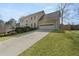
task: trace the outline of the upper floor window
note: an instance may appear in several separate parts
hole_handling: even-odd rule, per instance
[[[25,21],[28,22],[28,20]]]
[[[36,19],[36,16],[34,16],[34,19]]]
[[[32,23],[31,26],[32,28]]]
[[[32,21],[32,16],[31,19]]]
[[[28,25],[27,23],[26,26]]]

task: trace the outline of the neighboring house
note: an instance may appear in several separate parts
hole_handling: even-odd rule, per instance
[[[79,23],[78,25],[74,25],[73,23],[73,25],[69,24],[65,25],[64,24],[64,29],[67,30],[79,30]]]
[[[2,33],[6,34],[15,30],[16,26],[16,22],[13,18],[8,21],[9,22],[3,23],[1,20],[0,23],[0,33]]]
[[[71,25],[69,24],[65,25],[63,25],[63,29],[66,30],[71,30]],[[61,25],[60,24],[60,26],[61,26]]]
[[[5,30],[4,25],[5,27],[4,21],[0,20],[0,34],[4,33]]]
[[[5,31],[6,35],[7,33],[12,31],[15,30],[11,25],[11,24],[6,23],[5,26]]]
[[[79,24],[75,25],[71,25],[71,30],[79,30]]]
[[[21,27],[28,26],[34,28],[44,29],[48,29],[52,28],[55,29],[59,29],[60,22],[60,18],[59,11],[53,12],[54,13],[45,14],[45,12],[43,11],[38,12],[27,16],[25,16],[20,18],[20,25]]]

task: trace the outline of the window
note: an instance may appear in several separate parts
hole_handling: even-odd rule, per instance
[[[32,28],[32,23],[31,26]]]
[[[34,16],[34,19],[36,19],[36,16]]]
[[[31,19],[32,21],[32,16]]]
[[[26,25],[27,27],[27,24]]]
[[[28,22],[27,19],[26,22]]]
[[[34,23],[34,28],[36,28],[36,23]]]

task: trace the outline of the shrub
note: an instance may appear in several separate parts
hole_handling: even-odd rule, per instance
[[[28,27],[24,27],[25,32],[32,30],[31,29],[31,28],[27,26]]]
[[[22,33],[23,31],[22,32],[22,27],[18,27],[14,30],[18,33]]]
[[[31,28],[27,26],[28,27],[18,27],[14,30],[18,33],[21,33],[26,32],[31,30]]]

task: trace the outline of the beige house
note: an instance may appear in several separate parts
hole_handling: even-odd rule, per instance
[[[54,12],[47,14],[46,15],[44,11],[41,11],[30,15],[21,17],[20,20],[20,27],[28,26],[32,28],[46,29],[51,29],[51,28],[55,29],[59,29],[60,21],[59,11]]]
[[[39,25],[38,22],[42,16],[43,17],[45,15],[44,11],[41,11],[30,15],[21,17],[20,20],[20,27],[28,26],[32,28],[38,28]]]

